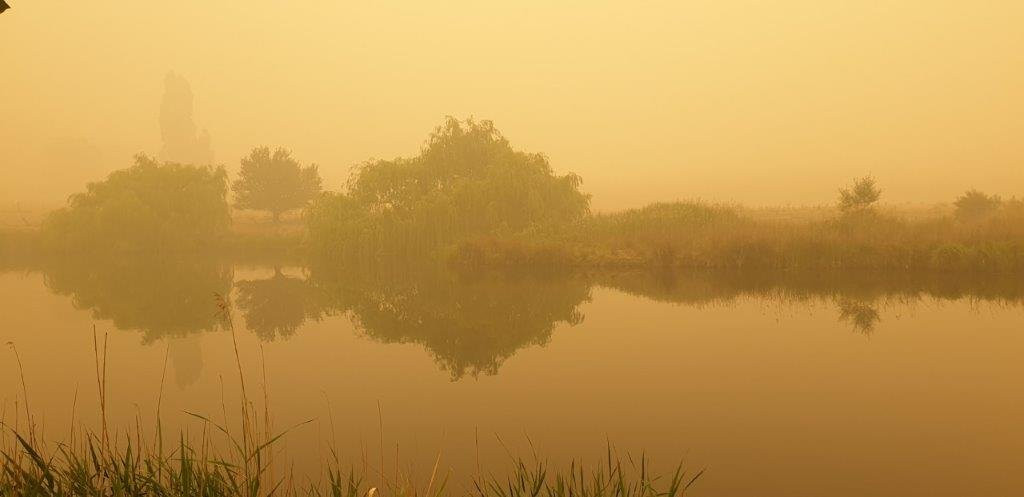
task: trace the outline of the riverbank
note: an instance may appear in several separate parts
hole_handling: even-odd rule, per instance
[[[658,203],[639,209],[589,215],[575,224],[519,232],[470,237],[457,241],[442,251],[441,259],[460,267],[572,269],[598,268],[805,271],[878,271],[1007,274],[1024,273],[1024,201],[1007,201],[1000,210],[978,218],[957,218],[949,206],[937,205],[912,208],[886,207],[848,212],[826,207],[750,208],[695,202]],[[302,213],[293,213],[276,224],[249,212],[235,213],[228,234],[212,245],[214,253],[245,258],[276,257],[301,258],[312,254]],[[0,268],[9,260],[31,260],[47,252],[40,239],[38,226],[26,225],[0,229]],[[379,250],[356,250],[363,260],[375,260],[390,252]]]
[[[798,220],[756,219],[734,207],[697,203],[655,204],[644,208],[617,213],[594,215],[567,229],[526,235],[476,237],[460,242],[449,253],[450,260],[457,265],[473,267],[499,266],[669,268],[761,270],[939,271],[943,272],[1024,273],[1024,207],[1017,201],[998,212],[980,219],[963,220],[951,216],[911,218],[872,210],[847,212],[820,219]]]

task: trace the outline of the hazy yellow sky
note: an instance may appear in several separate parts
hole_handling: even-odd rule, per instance
[[[646,2],[552,1],[480,2],[289,1],[9,0],[13,8],[0,17],[0,203],[56,201],[109,171],[128,166],[135,152],[160,152],[158,115],[164,75],[173,70],[189,80],[197,99],[197,124],[211,133],[217,161],[236,171],[239,158],[256,144],[284,145],[302,161],[319,163],[327,188],[338,189],[351,166],[370,157],[387,158],[415,154],[427,133],[447,115],[492,119],[517,148],[547,153],[556,169],[580,173],[597,209],[628,207],[658,200],[697,198],[758,204],[815,204],[833,201],[837,187],[854,176],[871,173],[880,180],[888,202],[944,202],[971,186],[1008,196],[1024,192],[1024,2],[945,0],[843,1],[704,1]]]

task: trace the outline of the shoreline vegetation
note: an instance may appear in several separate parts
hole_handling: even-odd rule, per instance
[[[1024,199],[1004,199],[970,189],[948,206],[911,210],[879,204],[883,191],[872,177],[864,177],[839,190],[836,205],[816,208],[756,209],[697,201],[666,202],[618,212],[593,213],[579,175],[556,174],[544,154],[516,151],[490,121],[448,119],[431,133],[416,157],[368,161],[356,167],[342,191],[322,191],[317,166],[302,167],[287,150],[258,147],[242,161],[242,175],[229,186],[225,168],[164,163],[140,154],[131,168],[117,171],[70,198],[67,206],[45,215],[36,227],[10,222],[0,232],[0,267],[17,265],[9,260],[102,253],[145,253],[206,252],[236,257],[285,256],[323,261],[338,266],[359,266],[399,259],[432,260],[467,268],[504,267],[581,270],[602,268],[719,270],[887,272],[1017,274],[1024,272]],[[258,221],[252,209],[268,211],[273,222]],[[229,191],[234,191],[234,208],[229,205]]]
[[[743,215],[741,209],[726,206],[686,202],[657,204],[617,213],[592,215],[576,225],[540,234],[474,237],[458,242],[449,251],[450,261],[462,266],[527,266],[585,268],[677,268],[703,270],[811,271],[815,270],[1010,273],[1024,272],[1024,202],[1014,200],[978,219],[958,219],[954,216],[908,219],[870,209],[842,212],[831,218],[803,221],[757,220]]]
[[[665,475],[651,474],[646,459],[638,460],[610,452],[604,464],[584,465],[575,461],[565,468],[556,468],[546,461],[520,458],[512,458],[502,472],[471,476],[469,487],[459,488],[449,483],[452,472],[439,474],[436,465],[428,481],[418,481],[409,473],[400,473],[395,477],[379,478],[380,471],[364,467],[365,474],[353,469],[360,464],[345,464],[334,455],[330,457],[323,474],[316,478],[299,478],[285,470],[283,476],[276,476],[265,460],[277,438],[247,454],[241,448],[223,453],[213,451],[207,438],[192,442],[181,433],[168,446],[157,449],[128,433],[105,444],[99,434],[86,431],[77,445],[60,444],[57,450],[47,451],[13,431],[0,450],[0,456],[5,459],[0,472],[0,495],[9,496],[185,496],[224,497],[303,496],[360,497],[435,497],[458,496],[487,497],[684,497],[704,472],[688,473],[679,466],[675,472]],[[279,461],[285,468],[289,461]]]

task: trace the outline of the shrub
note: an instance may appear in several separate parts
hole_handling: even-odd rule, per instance
[[[955,210],[955,216],[961,220],[978,220],[989,216],[998,211],[1002,203],[1001,198],[995,195],[989,195],[977,190],[973,189],[966,192],[962,195],[954,202]]]
[[[449,117],[429,138],[418,156],[409,159],[375,160],[360,165],[349,180],[347,192],[322,195],[312,204],[307,217],[310,236],[314,246],[331,252],[355,250],[374,253],[410,251],[417,252],[432,251],[469,236],[497,233],[514,233],[542,226],[567,224],[579,220],[588,212],[589,196],[579,191],[581,179],[574,174],[556,175],[544,155],[515,151],[490,121],[457,120]]]
[[[839,206],[842,211],[855,211],[869,209],[880,199],[881,191],[873,177],[866,176],[855,180],[852,186],[847,189],[840,189],[840,199]]]
[[[88,184],[86,192],[72,196],[67,206],[52,213],[43,221],[42,234],[45,245],[54,250],[87,252],[154,251],[196,248],[218,242],[227,232],[230,220],[226,196],[226,174],[223,168],[191,166],[169,163],[160,164],[146,155],[137,155],[133,167],[111,173],[105,180]]]

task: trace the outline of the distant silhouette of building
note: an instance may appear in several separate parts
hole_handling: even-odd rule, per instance
[[[210,136],[206,130],[199,131],[194,121],[194,97],[189,84],[183,77],[171,72],[165,78],[165,90],[162,100],[159,118],[163,145],[160,156],[166,161],[199,165],[212,164],[214,159]]]

